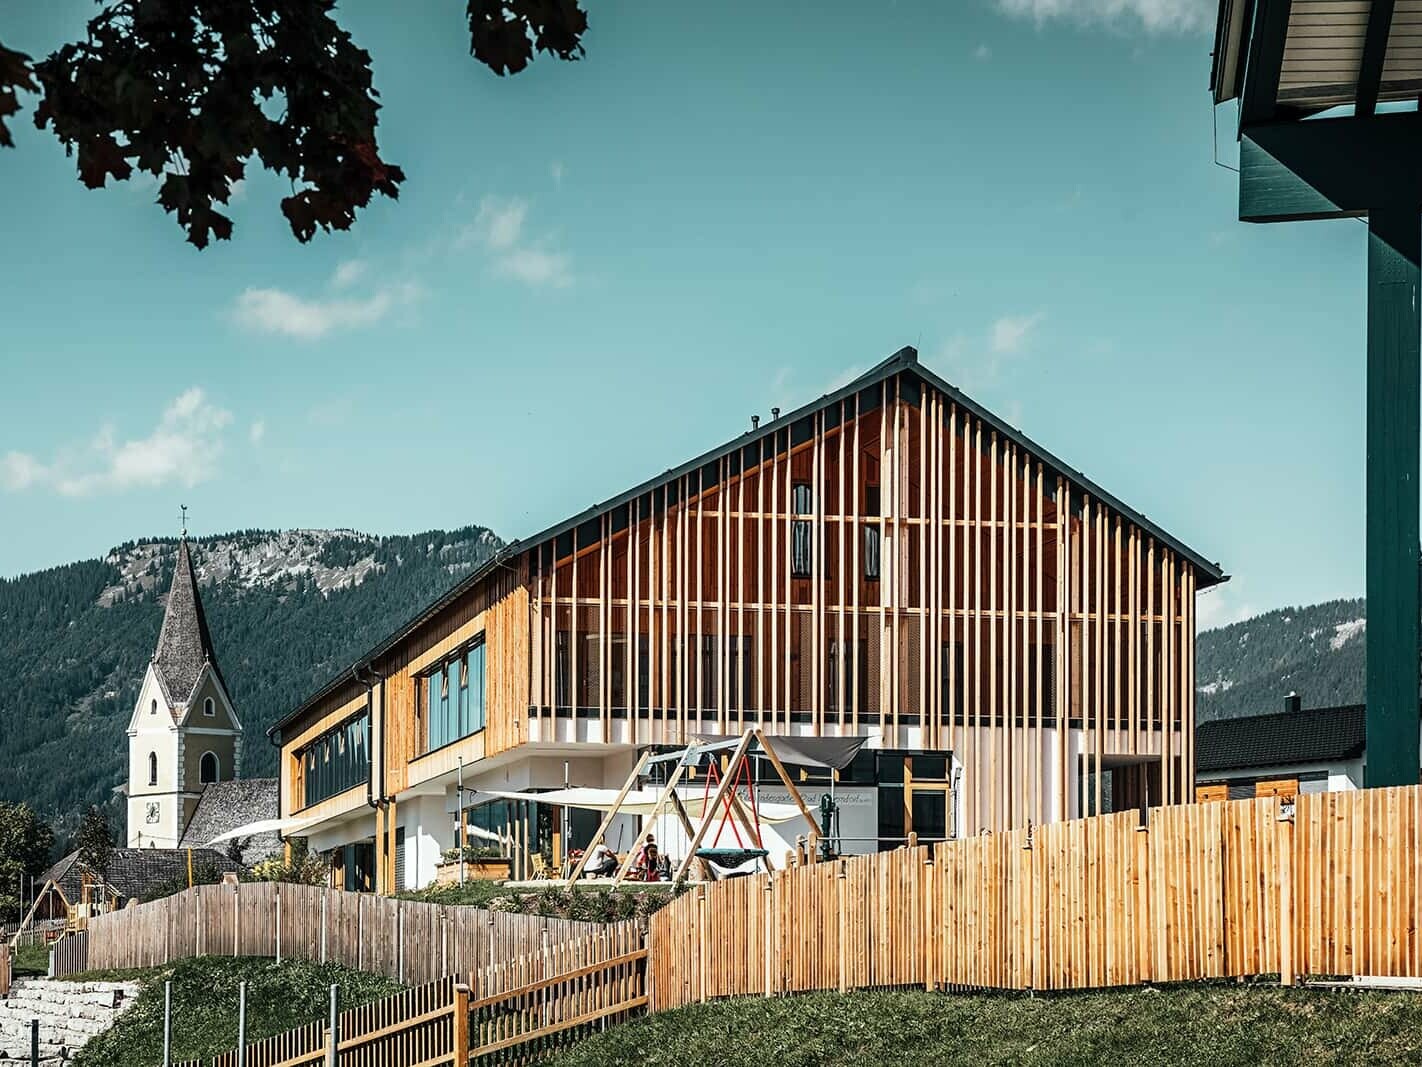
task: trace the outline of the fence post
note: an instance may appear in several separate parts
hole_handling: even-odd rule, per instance
[[[277,963],[281,963],[281,931],[282,927],[281,920],[281,900],[280,883],[273,883],[275,899],[275,958]]]
[[[239,984],[239,1001],[238,1032],[236,1054],[236,1067],[246,1067],[246,1016],[247,982],[242,980]]]
[[[470,987],[463,983],[457,983],[454,988],[453,1047],[454,1067],[464,1067],[468,1064],[470,1052],[469,1015]]]
[[[325,1059],[326,1067],[338,1067],[339,1025],[338,1009],[339,1005],[339,987],[333,983],[330,987],[330,997],[326,1054]]]
[[[0,998],[9,994],[10,978],[9,948],[7,944],[0,942]]]
[[[838,988],[840,993],[846,993],[848,988],[846,927],[847,893],[847,876],[846,861],[841,857],[837,876],[838,894]]]
[[[171,1060],[171,980],[166,980],[164,984],[164,1012],[163,1035],[163,1056],[162,1067],[172,1067]]]
[[[1294,937],[1292,873],[1295,801],[1291,798],[1286,802],[1279,802],[1276,825],[1279,830],[1277,849],[1279,868],[1279,899],[1278,916],[1280,955],[1280,984],[1287,987],[1295,984]]]
[[[36,1017],[31,1020],[31,1067],[39,1067],[39,1021]]]
[[[710,947],[707,934],[706,908],[707,896],[706,885],[701,885],[698,890],[697,902],[698,906],[698,947],[700,987],[699,992],[699,1002],[704,1003],[708,1000],[707,991],[708,959]]]
[[[772,979],[776,950],[773,940],[773,915],[775,903],[774,884],[774,871],[766,871],[764,890],[765,895],[764,946],[764,965],[765,997],[770,998],[773,994],[773,983]]]

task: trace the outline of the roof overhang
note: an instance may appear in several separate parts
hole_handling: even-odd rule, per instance
[[[1350,107],[1359,116],[1373,114],[1379,103],[1415,102],[1422,87],[1422,2],[1413,0],[1219,0],[1210,87],[1216,104],[1240,98],[1242,124],[1308,115],[1336,107]]]

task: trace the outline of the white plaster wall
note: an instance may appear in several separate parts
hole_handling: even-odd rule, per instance
[[[434,882],[443,850],[455,846],[455,833],[453,817],[451,813],[454,791],[450,790],[447,794],[415,797],[401,803],[398,808],[399,818],[398,825],[403,827],[405,832],[405,869],[403,883],[409,889],[422,888]]]

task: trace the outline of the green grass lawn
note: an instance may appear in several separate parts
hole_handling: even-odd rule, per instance
[[[1212,985],[1048,996],[931,994],[920,992],[866,992],[718,1002],[652,1016],[607,1030],[547,1062],[556,1067],[683,1067],[714,1063],[720,1067],[861,1067],[954,1064],[1086,1065],[1103,1064],[1199,1065],[1203,1066],[1422,1063],[1422,994],[1328,992],[1260,986]]]
[[[113,1028],[91,1041],[76,1058],[74,1067],[152,1067],[162,1061],[162,1029],[165,979],[173,982],[173,1058],[178,1061],[211,1056],[236,1046],[239,982],[248,982],[247,1018],[249,1042],[327,1017],[330,984],[339,984],[343,1009],[396,993],[403,987],[387,978],[330,965],[248,958],[203,957],[180,962],[166,968],[142,971],[94,973],[74,976],[74,980],[97,979],[132,979],[144,983],[138,1000]]]
[[[17,978],[26,977],[42,977],[48,974],[48,970],[50,951],[48,947],[43,945],[24,945],[15,950],[12,959],[12,975]]]

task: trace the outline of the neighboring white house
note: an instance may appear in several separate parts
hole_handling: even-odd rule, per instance
[[[1303,710],[1299,696],[1289,695],[1283,712],[1201,722],[1195,727],[1196,797],[1198,801],[1245,799],[1254,797],[1362,789],[1366,755],[1365,706],[1360,704]]]

